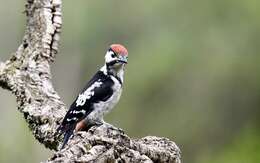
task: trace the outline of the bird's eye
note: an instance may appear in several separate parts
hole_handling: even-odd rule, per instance
[[[111,55],[112,58],[115,58],[116,56],[115,52],[114,54],[113,52]]]

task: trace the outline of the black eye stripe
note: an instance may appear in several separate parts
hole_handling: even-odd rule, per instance
[[[112,53],[111,56],[113,58],[117,57],[118,56],[114,53]]]
[[[117,57],[117,54],[111,49],[113,48],[109,48],[108,52],[109,50],[109,52],[113,52],[111,55],[112,59],[113,58]]]
[[[109,48],[108,52],[109,51],[113,51],[111,52],[116,53],[111,49],[113,48]]]

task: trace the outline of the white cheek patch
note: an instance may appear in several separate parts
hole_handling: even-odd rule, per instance
[[[108,51],[105,56],[105,60],[107,64],[108,63],[114,60],[116,59],[111,57],[111,55],[114,53],[112,51]]]

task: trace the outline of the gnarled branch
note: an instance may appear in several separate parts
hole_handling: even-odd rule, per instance
[[[22,43],[14,54],[12,54],[10,59],[4,62],[0,62],[0,86],[11,91],[16,97],[18,105],[18,110],[22,113],[32,132],[35,137],[40,143],[44,144],[47,148],[56,150],[60,142],[60,138],[54,134],[58,125],[65,114],[66,110],[65,106],[57,93],[54,89],[51,82],[50,63],[54,60],[57,53],[62,23],[61,18],[61,0],[27,0],[26,8],[27,24],[25,34]],[[134,140],[130,138],[120,130],[103,126],[98,127],[93,127],[87,132],[81,132],[74,135],[66,148],[61,151],[56,152],[52,158],[47,162],[111,162],[118,162],[122,161],[129,162],[169,162],[180,163],[180,151],[175,143],[165,138],[151,137],[152,136]]]
[[[58,49],[58,44],[61,26],[61,0],[28,0],[26,6],[27,25],[24,37],[22,43],[14,54],[11,55],[11,58],[4,63],[0,64],[0,83],[3,88],[11,90],[16,95],[19,111],[23,113],[25,118],[35,137],[38,140],[47,147],[51,149],[56,149],[59,140],[53,136],[58,123],[65,113],[65,106],[58,95],[53,88],[51,81],[50,62],[53,61]]]

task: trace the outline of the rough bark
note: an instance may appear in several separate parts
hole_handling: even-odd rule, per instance
[[[149,136],[139,139],[132,139],[127,136],[123,131],[113,127],[108,127],[104,125],[98,127],[93,127],[87,132],[80,132],[74,135],[69,144],[66,148],[60,151],[55,153],[53,157],[48,161],[49,163],[60,162],[124,162],[144,163],[161,162],[180,163],[180,151],[175,143],[166,138],[161,138],[153,136]]]
[[[58,46],[62,22],[61,19],[61,0],[27,0],[25,13],[27,17],[27,24],[25,34],[22,43],[14,54],[11,54],[10,59],[4,62],[0,62],[0,86],[11,91],[16,97],[19,111],[23,114],[25,119],[35,138],[47,148],[57,150],[61,140],[60,136],[54,134],[66,111],[65,105],[61,100],[59,96],[52,86],[51,80],[50,63],[54,60],[58,50]],[[87,132],[80,132],[75,134],[68,144],[65,149],[56,152],[47,162],[167,162],[180,163],[180,151],[175,143],[165,138],[161,138],[150,136],[139,139],[131,139],[121,130],[103,125],[99,127],[93,127]]]

